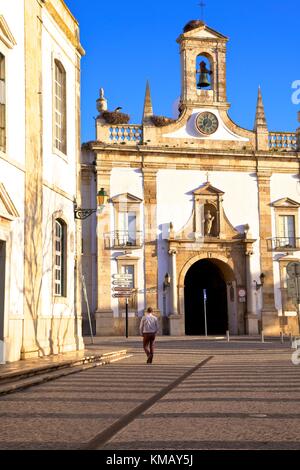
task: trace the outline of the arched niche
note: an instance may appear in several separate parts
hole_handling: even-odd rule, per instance
[[[214,64],[212,56],[204,52],[197,55],[196,60],[196,84],[197,90],[208,91],[214,89]],[[201,82],[200,78],[204,78],[204,82],[210,84],[206,86],[203,85],[203,80]],[[202,87],[201,85],[202,82]]]

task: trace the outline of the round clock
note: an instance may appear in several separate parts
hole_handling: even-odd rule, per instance
[[[218,128],[219,125],[217,117],[212,113],[210,112],[204,112],[200,114],[199,114],[196,119],[196,127],[201,133],[206,135],[210,135],[216,132]]]

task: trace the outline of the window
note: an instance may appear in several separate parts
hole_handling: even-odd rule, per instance
[[[54,252],[54,295],[64,297],[66,296],[66,224],[62,220],[58,219],[55,222]]]
[[[292,215],[280,215],[279,218],[279,231],[280,245],[283,246],[287,246],[294,247],[295,245],[295,217]]]
[[[66,91],[66,74],[65,70],[62,65],[59,61],[55,60],[55,66],[54,89],[54,145],[56,149],[66,154]]]
[[[5,85],[5,57],[0,52],[0,150],[4,152],[6,149],[6,108]]]

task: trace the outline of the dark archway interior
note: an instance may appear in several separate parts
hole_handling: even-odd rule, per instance
[[[217,265],[209,260],[200,260],[191,266],[185,277],[185,331],[187,335],[205,335],[204,290],[206,288],[206,295],[207,299],[206,303],[207,331],[209,335],[225,334],[228,327],[227,294],[226,285],[223,274]]]

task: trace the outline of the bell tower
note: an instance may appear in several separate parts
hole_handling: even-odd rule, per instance
[[[184,28],[183,32],[177,40],[180,46],[182,86],[181,95],[181,104],[186,107],[213,106],[220,108],[229,109],[229,104],[227,103],[226,90],[226,45],[229,38],[208,27],[203,21],[197,20],[192,20]]]

